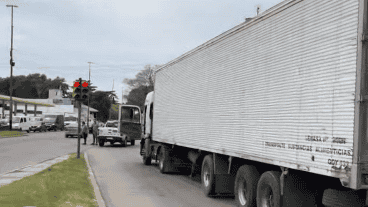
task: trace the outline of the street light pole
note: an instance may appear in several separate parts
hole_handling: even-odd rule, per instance
[[[90,129],[89,126],[89,112],[90,114],[89,109],[89,105],[90,105],[89,101],[90,99],[88,94],[88,103],[87,118],[87,125],[88,131]],[[89,64],[89,80],[88,85],[90,88],[90,77],[91,69],[90,68],[91,64],[95,64],[92,62],[88,62]]]
[[[10,64],[11,68],[10,75],[10,100],[9,121],[9,125],[11,131],[12,129],[12,117],[13,109],[12,92],[12,88],[13,70],[13,66],[16,64],[13,61],[13,53],[12,55],[13,47],[13,7],[19,7],[15,5],[7,5],[5,6],[10,7],[12,8],[11,17],[11,46],[10,57],[11,55]]]

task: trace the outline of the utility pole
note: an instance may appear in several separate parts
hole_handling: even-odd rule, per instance
[[[88,103],[87,118],[87,125],[88,131],[90,129],[89,126],[89,112],[90,114],[89,109],[89,104],[90,106],[89,100],[90,100],[88,95]],[[89,80],[88,85],[90,88],[90,77],[91,69],[90,68],[91,64],[95,64],[92,62],[88,62],[89,64]]]
[[[11,46],[10,57],[11,55],[10,64],[11,68],[10,75],[10,100],[9,121],[10,130],[12,130],[12,117],[13,109],[12,92],[13,88],[12,87],[13,71],[13,67],[15,64],[15,62],[13,62],[13,52],[12,54],[13,48],[13,7],[19,7],[15,5],[7,5],[5,6],[10,7],[12,8],[11,17]]]

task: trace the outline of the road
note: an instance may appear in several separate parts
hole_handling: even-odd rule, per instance
[[[95,174],[98,185],[107,207],[138,206],[179,206],[183,207],[198,206],[234,206],[234,198],[228,197],[208,198],[203,195],[199,175],[193,180],[186,175],[170,174],[168,175],[160,173],[155,163],[152,167],[143,165],[139,152],[139,145],[123,147],[117,143],[112,146],[107,143],[103,148],[96,145],[89,145],[92,141],[92,135],[90,134],[86,145],[81,145],[81,152],[87,152],[89,157],[90,164]],[[23,137],[4,138],[0,138],[0,175],[4,173],[49,159],[71,153],[76,153],[77,149],[77,138],[64,138],[64,132],[55,132],[35,133],[31,132]]]
[[[4,174],[4,173],[30,165],[36,164],[47,159],[51,159],[60,156],[71,153],[77,153],[77,138],[65,138],[63,130],[57,132],[45,132],[41,133],[37,132],[35,133],[33,132],[27,133],[22,137],[0,138],[0,174]],[[90,134],[87,140],[87,145],[81,145],[81,152],[94,147],[96,148],[96,145],[89,145],[92,141],[92,134]],[[81,143],[83,143],[83,139],[81,139]]]
[[[142,160],[139,154],[139,145],[132,146],[122,147],[118,142],[112,146],[108,143],[104,147],[92,148],[87,151],[89,160],[107,207],[138,206],[148,206],[163,207],[167,206],[178,207],[188,207],[209,206],[213,207],[218,206],[234,206],[235,202],[233,198],[229,197],[213,198],[209,198],[205,197],[201,189],[201,184],[198,176],[192,181],[187,175],[169,174],[161,174],[156,164],[153,166],[147,166],[143,165]]]

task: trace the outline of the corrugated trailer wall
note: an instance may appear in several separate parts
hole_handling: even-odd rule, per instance
[[[285,1],[267,11],[259,17],[246,24],[241,25],[219,36],[168,64],[156,73],[153,133],[154,140],[241,157],[332,176],[337,169],[344,176],[349,177],[353,153],[354,107],[356,80],[358,13],[359,2],[355,0],[333,1],[306,0],[302,1]]]

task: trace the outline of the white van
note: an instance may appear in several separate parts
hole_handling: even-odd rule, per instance
[[[31,126],[31,122],[30,117],[22,116],[13,116],[12,119],[12,129],[23,131],[27,131],[29,133],[30,130],[29,129]]]

